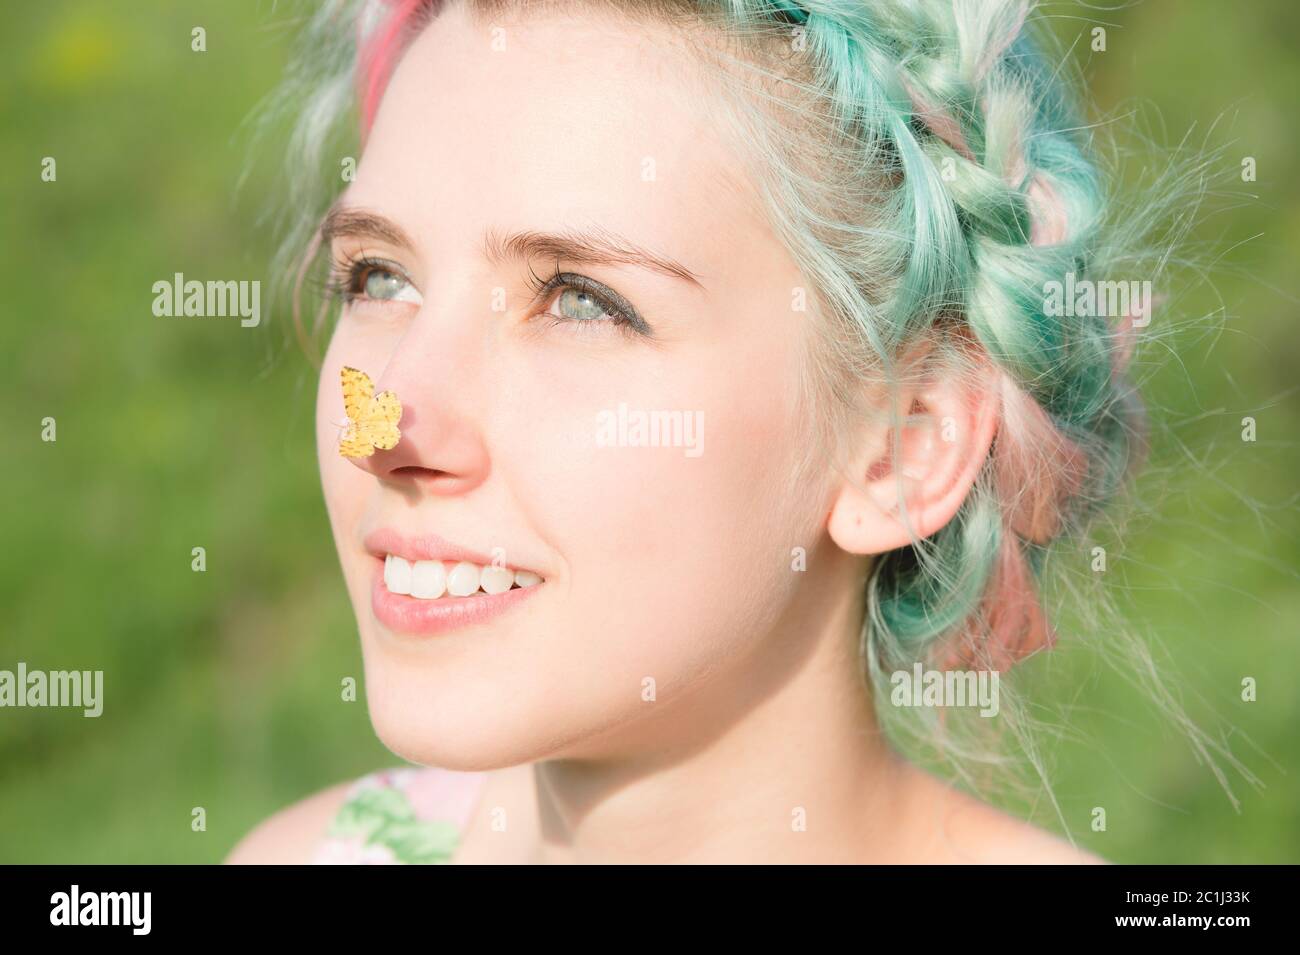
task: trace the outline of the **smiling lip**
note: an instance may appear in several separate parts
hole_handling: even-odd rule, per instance
[[[451,562],[465,561],[485,566],[493,563],[493,558],[480,552],[459,546],[435,534],[428,534],[411,537],[405,537],[393,529],[385,528],[372,532],[364,538],[363,545],[368,552],[382,560],[388,554],[402,557],[410,561],[425,560],[439,560]],[[514,569],[528,569],[511,564]]]
[[[418,635],[432,635],[488,623],[524,601],[534,592],[545,585],[545,581],[530,587],[520,587],[493,595],[482,593],[466,597],[447,596],[430,600],[392,593],[384,584],[384,556],[391,554],[413,561],[423,560],[462,561],[484,565],[492,564],[492,558],[476,551],[461,547],[433,534],[407,538],[390,529],[382,529],[367,535],[364,541],[365,549],[375,558],[372,573],[372,610],[381,624],[393,631]]]
[[[372,609],[377,619],[390,630],[411,634],[430,635],[487,623],[524,601],[543,587],[545,583],[525,588],[518,588],[494,595],[482,594],[466,597],[445,596],[437,599],[425,600],[390,592],[383,582],[383,560],[375,560],[372,582]]]

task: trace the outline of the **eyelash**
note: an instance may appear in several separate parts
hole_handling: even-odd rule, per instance
[[[544,280],[529,267],[529,285],[538,297],[566,289],[572,289],[592,297],[611,317],[612,323],[622,331],[648,337],[651,333],[650,329],[632,306],[606,286],[580,274],[561,272],[557,262],[551,275]],[[587,321],[550,316],[553,320],[552,324],[599,324],[599,321]]]
[[[367,257],[354,258],[341,254],[332,261],[330,272],[326,285],[326,292],[331,298],[340,300],[346,305],[352,305],[356,300],[365,298],[364,292],[365,280],[371,271],[384,271],[401,277],[409,282],[404,272],[395,263],[382,259]]]
[[[649,327],[630,304],[611,289],[581,274],[561,272],[557,263],[551,275],[546,278],[539,277],[530,266],[528,284],[538,297],[571,288],[591,297],[611,316],[610,322],[622,331],[647,336],[651,334]],[[386,260],[368,257],[354,258],[344,255],[333,261],[325,289],[331,298],[339,299],[346,305],[351,305],[359,299],[365,299],[364,286],[369,273],[373,271],[385,271],[410,281],[397,264]],[[600,324],[599,320],[587,321],[550,316],[553,324]]]

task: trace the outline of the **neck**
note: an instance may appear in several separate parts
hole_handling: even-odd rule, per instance
[[[532,766],[542,832],[536,862],[862,862],[894,856],[905,802],[901,790],[911,771],[892,753],[878,727],[860,664],[861,565],[846,561],[842,572],[822,575],[826,590],[805,595],[745,658],[668,704],[650,703],[661,710],[586,747],[584,754],[540,761]]]

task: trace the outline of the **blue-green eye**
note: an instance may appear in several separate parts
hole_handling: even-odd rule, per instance
[[[402,277],[392,272],[382,269],[372,269],[365,275],[364,290],[366,295],[371,298],[385,300],[402,300],[403,293],[408,290],[413,291],[409,283]]]
[[[557,322],[578,325],[591,325],[606,323],[647,336],[652,335],[652,331],[633,306],[616,292],[584,275],[557,272],[548,280],[542,280],[534,274],[532,279],[534,288],[541,297],[559,291],[547,313]]]
[[[331,279],[331,289],[349,305],[356,301],[406,302],[418,305],[422,304],[422,297],[401,269],[393,263],[377,259],[361,259],[351,262],[336,264],[334,275]]]
[[[373,261],[358,263],[362,287],[365,297],[380,301],[394,301],[409,302],[418,305],[422,303],[422,297],[405,275],[383,262]]]
[[[612,318],[616,320],[620,317],[615,309],[589,293],[575,288],[570,287],[564,289],[556,301],[556,306],[564,316],[572,320],[588,321]]]

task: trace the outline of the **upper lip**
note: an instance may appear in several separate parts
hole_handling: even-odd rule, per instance
[[[363,545],[368,552],[381,558],[390,554],[410,561],[431,560],[472,563],[487,567],[495,562],[492,556],[479,551],[456,544],[436,534],[430,533],[406,536],[391,528],[381,528],[370,533],[364,538]],[[506,549],[502,563],[516,570],[530,569],[510,559],[510,551]]]

